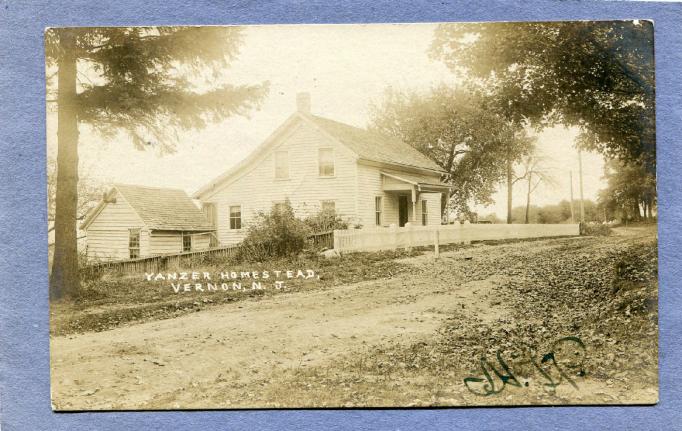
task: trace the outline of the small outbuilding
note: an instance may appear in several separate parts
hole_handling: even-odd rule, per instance
[[[215,229],[212,224],[186,193],[182,190],[131,185],[115,184],[110,191],[104,194],[102,201],[88,214],[81,226],[86,233],[87,243],[87,258],[91,260],[112,261],[186,252],[208,249],[214,243]]]

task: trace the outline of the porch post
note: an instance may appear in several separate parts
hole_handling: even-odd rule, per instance
[[[417,219],[416,208],[416,202],[417,196],[416,187],[413,187],[411,196],[412,196],[413,217],[412,222],[415,223],[416,223]]]

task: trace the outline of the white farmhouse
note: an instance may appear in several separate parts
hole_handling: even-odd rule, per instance
[[[192,197],[202,202],[204,213],[215,227],[219,242],[224,245],[240,242],[244,238],[248,225],[259,212],[267,212],[275,205],[288,199],[298,216],[312,215],[323,208],[334,208],[340,216],[364,228],[394,225],[403,226],[408,222],[423,225],[440,224],[449,187],[440,181],[444,171],[433,161],[411,146],[399,140],[311,114],[309,93],[302,93],[297,96],[297,110],[243,161],[196,192]]]

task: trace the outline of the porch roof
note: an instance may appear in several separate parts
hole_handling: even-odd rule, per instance
[[[387,185],[384,181],[383,188],[384,191],[411,191],[413,190],[419,192],[445,192],[450,190],[451,186],[444,183],[436,183],[422,182],[411,179],[409,179],[399,176],[381,171],[381,175],[399,182],[400,184]]]

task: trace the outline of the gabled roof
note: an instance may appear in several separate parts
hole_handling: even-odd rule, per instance
[[[356,153],[360,159],[371,161],[398,165],[430,170],[444,173],[444,170],[428,157],[410,145],[396,138],[356,127],[314,115],[308,117],[319,127]]]
[[[105,207],[110,199],[118,193],[133,209],[149,229],[156,230],[181,231],[207,231],[214,230],[202,212],[197,207],[183,190],[119,184],[114,184],[113,188],[94,210],[88,216],[82,224],[84,230]]]
[[[446,172],[433,161],[413,147],[398,139],[321,117],[296,111],[261,144],[239,163],[195,192],[192,196],[198,199],[207,193],[215,190],[221,184],[239,176],[242,170],[257,160],[273,145],[277,142],[279,137],[294,124],[301,122],[307,123],[318,129],[347,148],[361,160],[392,165],[398,168],[403,167],[420,169],[440,173]]]

